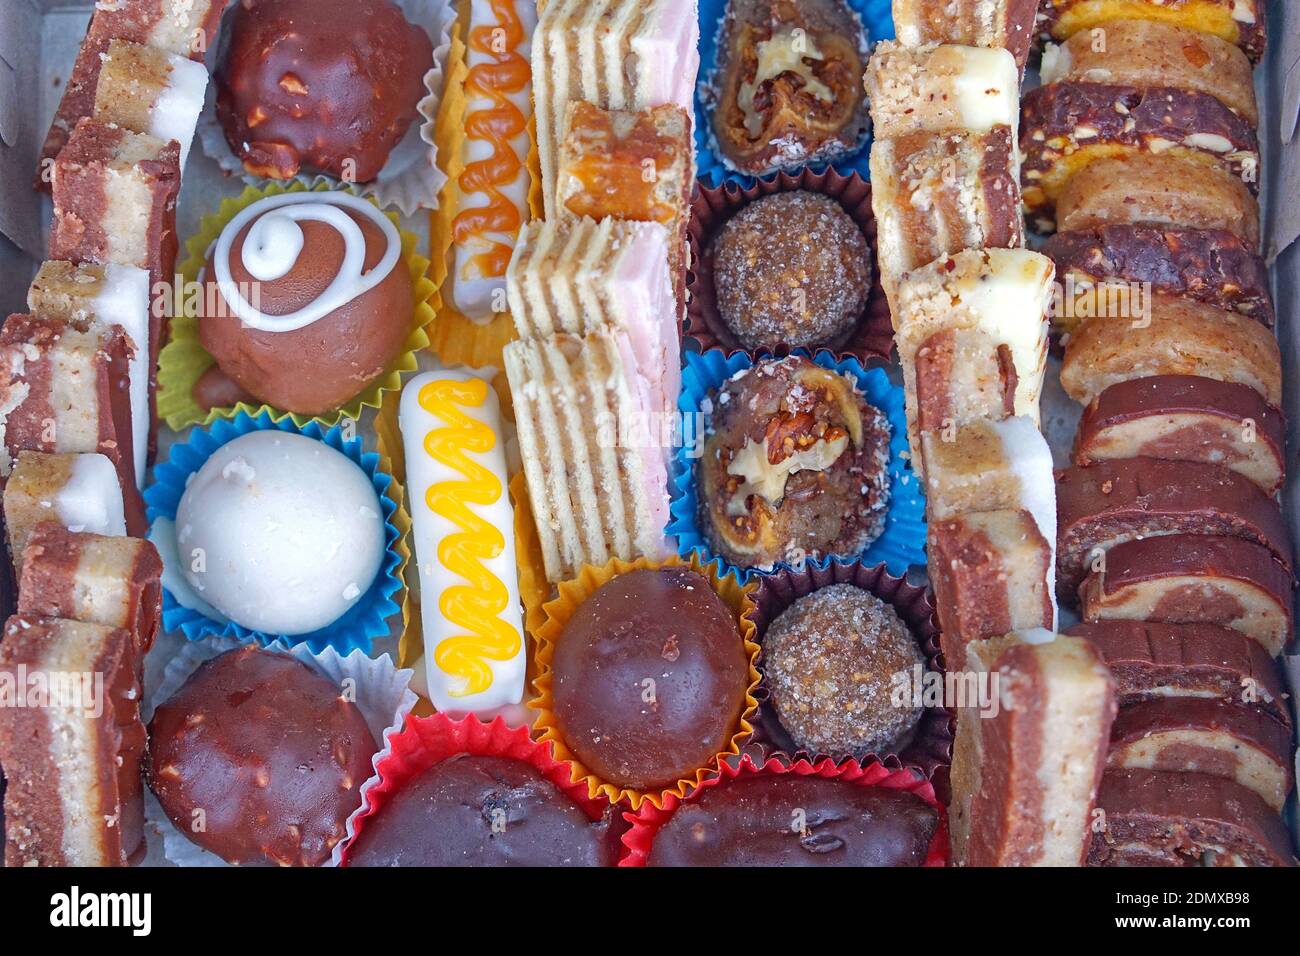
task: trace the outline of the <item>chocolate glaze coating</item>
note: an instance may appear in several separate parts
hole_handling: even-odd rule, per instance
[[[491,756],[460,755],[441,761],[401,788],[361,832],[347,862],[351,866],[612,866],[617,860],[617,845],[609,814],[595,821],[530,765],[517,760]]]
[[[938,812],[912,793],[790,773],[744,775],[705,790],[696,798],[681,805],[655,835],[648,860],[649,866],[921,866],[938,825]],[[802,814],[802,833],[796,828]]]
[[[553,662],[553,709],[557,726],[568,747],[597,777],[616,786],[644,790],[670,786],[703,766],[724,749],[737,726],[749,681],[747,654],[735,619],[702,575],[682,567],[636,571],[614,577],[575,610],[556,646]]]
[[[389,0],[242,0],[230,14],[228,50],[216,70],[217,114],[229,144],[250,174],[287,180],[301,172],[324,172],[346,181],[367,182],[375,178],[418,114],[417,105],[426,92],[422,77],[433,64],[432,44],[424,31],[406,21],[400,9]]]
[[[360,787],[371,774],[371,760],[378,748],[359,709],[341,697],[337,686],[294,658],[250,646],[232,650],[204,663],[175,695],[158,707],[150,726],[151,749],[148,781],[165,812],[181,832],[198,845],[235,864],[319,865],[343,836],[346,817],[360,805]],[[199,809],[205,829],[195,828]]]

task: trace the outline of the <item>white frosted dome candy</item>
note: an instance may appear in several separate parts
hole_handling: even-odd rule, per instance
[[[202,598],[235,623],[270,634],[298,635],[316,631],[342,617],[372,586],[386,551],[382,506],[369,477],[356,463],[326,444],[294,433],[265,430],[248,433],[225,444],[191,477],[179,503],[175,523],[178,556],[186,579]]]

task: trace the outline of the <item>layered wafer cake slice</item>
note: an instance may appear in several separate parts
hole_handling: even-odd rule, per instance
[[[223,12],[230,0],[188,0],[181,2],[166,0],[116,0],[97,4],[41,152],[43,168],[54,160],[80,119],[93,115],[103,58],[113,40],[121,40],[154,48],[165,54],[185,57],[201,65],[216,33]],[[38,174],[38,181],[48,185],[48,176]]]
[[[140,691],[132,649],[132,637],[126,630],[58,619],[15,616],[8,619],[0,646],[0,674],[15,696],[14,706],[0,707],[0,758],[8,781],[4,799],[7,866],[125,866],[144,852],[141,764],[147,736],[139,714]]]
[[[893,0],[893,20],[898,41],[906,46],[913,47],[933,42],[1006,49],[1011,52],[1020,68],[1024,68],[1035,33],[1037,0]]]
[[[0,329],[0,475],[8,475],[20,451],[86,453],[97,452],[114,462],[125,506],[128,533],[142,535],[146,527],[143,504],[135,472],[130,395],[130,363],[133,350],[125,333],[118,327],[92,327],[84,331],[69,322],[26,315],[11,315]]]
[[[15,566],[20,570],[27,544],[39,526],[53,522],[73,531],[112,536],[126,535],[122,489],[117,469],[106,456],[96,453],[75,454],[71,453],[50,454],[34,451],[20,451],[3,488],[3,513],[8,551]]]
[[[1089,33],[1096,28],[1108,28],[1115,20],[1127,19],[1177,25],[1215,36],[1239,46],[1256,62],[1262,58],[1266,46],[1267,12],[1265,0],[1093,0],[1041,0],[1039,14],[1039,29],[1044,40],[1065,40],[1081,32]]]
[[[208,75],[206,67],[202,63],[152,47],[115,38],[101,57],[102,63],[95,96],[93,117],[101,122],[114,124],[139,133],[146,133],[163,142],[175,141],[180,147],[179,164],[184,168],[199,116],[203,107]]]
[[[965,666],[991,689],[997,706],[968,701],[959,708],[951,774],[952,799],[949,818],[954,864],[970,866],[1080,866],[1087,852],[1098,785],[1102,775],[1115,707],[1114,682],[1096,650],[1085,640],[1032,629],[968,645]]]
[[[875,138],[882,140],[919,132],[942,133],[960,130],[981,134],[1002,125],[1011,129],[1014,138],[1019,127],[1019,71],[1014,58],[1007,50],[933,43],[911,48],[894,41],[882,41],[875,47],[864,80],[869,100]]]

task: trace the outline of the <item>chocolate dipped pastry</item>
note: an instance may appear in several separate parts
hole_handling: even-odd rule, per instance
[[[882,534],[888,497],[889,424],[883,413],[865,401],[850,379],[797,355],[778,360],[766,359],[728,381],[713,398],[714,415],[698,471],[701,526],[714,552],[744,567],[767,567],[808,557],[858,554]]]
[[[867,37],[858,15],[842,0],[730,0],[719,31],[717,69],[704,88],[705,101],[712,107],[711,134],[726,165],[751,176],[831,159],[859,148],[870,129],[860,80],[867,58]]]
[[[176,694],[158,706],[149,729],[152,743],[148,781],[164,810],[180,832],[200,846],[232,864],[318,865],[328,859],[335,844],[343,837],[345,820],[360,803],[360,787],[371,774],[371,760],[378,747],[358,707],[342,697],[338,686],[290,656],[245,645],[203,663]],[[191,825],[202,810],[203,830]]]
[[[1202,774],[1141,769],[1118,769],[1105,772],[1098,794],[1098,807],[1104,811],[1104,828],[1092,836],[1086,864],[1092,866],[1295,866],[1291,837],[1283,820],[1256,793],[1227,779]]]
[[[401,9],[390,0],[242,0],[230,18],[228,44],[216,71],[217,115],[231,148],[251,175],[285,180],[302,173],[324,172],[349,183],[373,181],[418,114],[417,105],[427,92],[422,78],[433,65],[432,44],[425,32],[405,20]]]
[[[552,664],[552,704],[556,728],[571,751],[597,778],[621,788],[651,790],[669,787],[709,764],[727,745],[738,727],[749,682],[747,653],[734,617],[703,576],[684,567],[634,571],[618,575],[593,593],[574,612],[557,641]]]
[[[773,774],[745,774],[699,791],[696,796],[680,805],[654,835],[647,866],[918,866],[923,864],[940,819],[936,810],[916,795],[907,792],[791,773]],[[805,826],[793,828],[791,822],[801,810]]]
[[[402,350],[411,328],[414,301],[410,275],[402,256],[402,241],[396,225],[370,202],[343,192],[293,192],[264,198],[247,207],[226,225],[209,255],[202,277],[208,290],[198,311],[200,340],[222,371],[243,390],[278,409],[309,415],[324,414],[347,403],[382,375]]]
[[[1004,48],[1011,52],[1020,68],[1024,68],[1035,33],[1037,0],[893,0],[893,18],[897,39],[906,46],[913,47],[933,42],[992,48]]]
[[[1172,24],[1215,36],[1239,46],[1256,62],[1263,57],[1266,43],[1267,13],[1263,0],[1041,0],[1038,18],[1039,31],[1043,39],[1065,40],[1079,32],[1088,32],[1097,27],[1109,28],[1116,20],[1127,19]]]
[[[839,757],[897,752],[905,746],[922,715],[921,707],[898,707],[892,696],[896,677],[926,666],[916,639],[891,606],[864,589],[848,584],[833,584],[798,599],[773,620],[763,638],[763,673],[769,699],[780,723],[800,750]]]
[[[744,349],[756,349],[784,344],[792,348],[838,347],[848,337],[861,319],[871,286],[871,258],[865,236],[836,200],[819,194],[801,190],[772,194],[743,207],[722,226],[705,254],[712,257],[717,306],[722,319]]]
[[[609,813],[595,821],[528,763],[502,757],[463,754],[441,761],[404,785],[366,825],[349,851],[348,865],[359,867],[396,866],[613,866],[618,855]]]

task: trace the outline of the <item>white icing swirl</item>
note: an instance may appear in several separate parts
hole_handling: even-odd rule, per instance
[[[306,327],[379,285],[395,267],[401,254],[401,237],[392,221],[367,200],[342,192],[293,192],[265,198],[242,210],[223,230],[214,247],[214,271],[220,293],[231,310],[245,325],[264,332],[289,332]],[[251,306],[234,280],[230,268],[233,242],[246,225],[252,222],[240,253],[243,266],[256,281],[273,281],[287,275],[296,264],[305,244],[300,220],[320,221],[334,228],[344,241],[344,257],[336,275],[318,297],[294,312],[273,317]],[[383,257],[373,269],[363,273],[366,249],[365,237],[359,225],[344,209],[351,210],[367,218],[383,232],[388,246]]]

